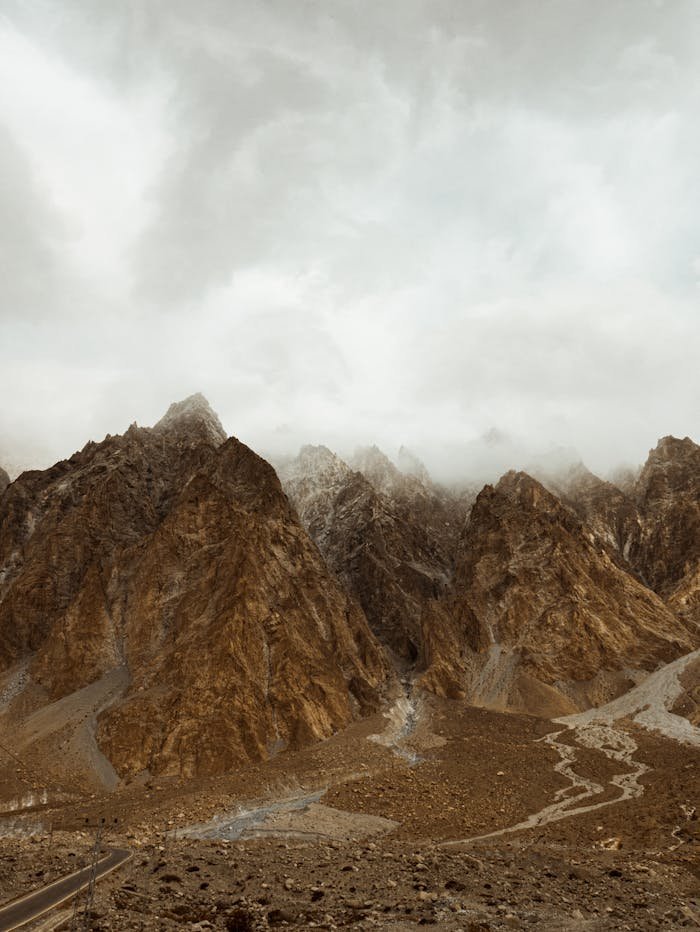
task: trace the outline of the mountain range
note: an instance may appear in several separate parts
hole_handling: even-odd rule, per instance
[[[297,457],[274,467],[225,431],[204,397],[196,395],[173,405],[152,429],[137,426],[86,447],[47,470],[24,472],[13,481],[0,469],[0,742],[11,740],[17,756],[59,791],[70,786],[107,788],[155,774],[183,778],[218,773],[320,740],[382,708],[407,688],[468,705],[548,717],[586,710],[616,698],[661,665],[700,647],[700,448],[691,439],[660,439],[638,475],[619,487],[594,476],[581,464],[555,474],[508,472],[494,485],[453,489],[434,483],[421,463],[404,448],[395,466],[376,446],[359,450],[347,463],[324,446],[304,447]],[[10,792],[19,778],[13,762],[0,766]]]

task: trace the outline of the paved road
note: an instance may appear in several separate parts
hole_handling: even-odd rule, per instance
[[[22,897],[0,908],[0,932],[9,932],[20,927],[70,899],[89,884],[91,868],[86,867]],[[129,860],[133,856],[128,850],[112,849],[97,864],[96,879],[100,879]]]

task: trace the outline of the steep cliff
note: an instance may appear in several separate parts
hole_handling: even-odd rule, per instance
[[[399,506],[391,496],[387,484],[374,475],[376,485],[360,472],[352,469],[325,447],[304,447],[297,459],[280,469],[282,482],[302,521],[332,570],[360,603],[376,635],[400,657],[412,664],[420,653],[420,618],[425,600],[437,598],[446,588],[451,571],[451,558],[443,539],[438,540],[424,520],[423,512]]]
[[[44,472],[23,473],[0,501],[0,670],[29,658],[30,684],[49,703],[58,701],[117,669],[125,671],[126,690],[101,713],[96,734],[101,748],[121,776],[148,771],[182,775],[222,771],[248,759],[262,758],[281,747],[325,737],[377,705],[388,670],[363,615],[329,573],[285,497],[273,468],[235,438],[227,439],[217,417],[200,395],[170,408],[153,430],[132,425],[123,436],[105,438]]]
[[[599,540],[628,560],[634,542],[639,535],[641,527],[641,516],[634,500],[615,485],[599,478],[579,463],[555,475],[535,476],[565,504],[571,507]]]
[[[655,594],[619,565],[616,553],[538,482],[524,473],[507,473],[495,487],[486,486],[477,499],[463,535],[452,597],[426,620],[426,640],[431,646],[425,685],[447,695],[461,692],[474,702],[544,713],[595,704],[629,685],[628,672],[650,670],[692,648],[687,630]]]
[[[468,486],[459,490],[446,489],[434,483],[424,465],[403,446],[399,452],[399,461],[404,467],[403,471],[399,470],[383,452],[375,446],[357,448],[349,464],[364,476],[378,494],[382,496],[405,522],[423,527],[445,566],[452,566],[459,536],[479,489]]]
[[[649,584],[686,622],[697,633],[700,622],[700,447],[689,438],[679,439],[669,436],[660,440],[649,456],[634,487],[634,496],[642,518],[641,530],[631,549],[630,560]]]
[[[580,464],[564,473],[543,477],[544,484],[565,503],[572,507],[598,539],[612,548],[620,557],[620,565],[657,593],[684,623],[697,644],[700,621],[700,447],[691,440],[666,437],[651,451],[643,468],[636,474],[627,470],[619,476],[621,488],[597,478]]]

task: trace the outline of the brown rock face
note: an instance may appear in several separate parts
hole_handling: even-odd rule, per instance
[[[596,703],[619,691],[624,684],[619,672],[627,668],[650,669],[693,648],[686,630],[657,597],[618,565],[616,557],[576,516],[538,482],[523,473],[507,473],[495,488],[487,485],[477,499],[463,536],[452,599],[442,610],[448,621],[426,617],[426,639],[436,646],[425,681],[431,688],[448,693],[458,691],[461,680],[465,694],[475,701],[548,714],[555,710]],[[440,640],[447,643],[453,662],[440,650]]]
[[[262,758],[278,748],[325,737],[357,715],[375,708],[387,674],[384,660],[359,608],[343,593],[295,517],[272,467],[237,440],[226,438],[215,415],[200,395],[173,407],[153,430],[132,426],[124,435],[93,444],[47,471],[23,473],[0,500],[0,670],[31,656],[30,675],[52,701],[70,694],[118,667],[128,671],[128,691],[100,715],[97,737],[101,748],[122,776],[146,770],[182,775],[223,771],[244,760]]]
[[[681,440],[667,436],[651,451],[645,467],[635,474],[628,469],[617,475],[616,485],[600,480],[580,465],[563,474],[543,478],[544,484],[575,510],[597,538],[617,551],[621,559],[620,565],[635,575],[646,585],[653,589],[686,624],[694,637],[700,622],[700,448],[688,438]]]
[[[630,559],[651,587],[695,630],[700,623],[700,447],[689,438],[681,439],[666,436],[652,450],[635,486],[634,494],[642,519],[641,531],[631,549]]]
[[[554,477],[542,478],[543,484],[565,504],[571,507],[598,539],[627,561],[635,539],[640,535],[641,518],[634,500],[615,485],[594,475],[582,464],[577,464],[565,472]]]
[[[2,495],[10,483],[10,478],[7,472],[0,466],[0,495]]]
[[[402,472],[375,446],[358,449],[349,464],[364,476],[378,494],[384,498],[405,522],[424,528],[434,547],[438,548],[443,564],[452,567],[459,537],[479,489],[469,487],[463,490],[448,490],[433,483],[424,465],[404,448],[399,451],[399,459],[406,471]]]
[[[421,650],[421,616],[425,603],[440,596],[447,586],[452,569],[452,541],[457,535],[456,519],[445,503],[417,478],[404,476],[374,447],[358,462],[365,472],[355,471],[324,447],[304,447],[296,460],[280,470],[282,481],[304,524],[332,570],[360,603],[375,634],[402,659],[413,664]]]

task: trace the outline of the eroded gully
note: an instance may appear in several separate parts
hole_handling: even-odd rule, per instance
[[[519,831],[538,827],[617,804],[625,800],[641,796],[645,790],[638,779],[651,768],[633,758],[638,746],[631,734],[617,722],[626,718],[646,729],[683,743],[700,747],[700,730],[686,719],[670,712],[682,691],[680,677],[686,668],[700,657],[699,650],[681,658],[653,673],[642,683],[619,698],[599,708],[554,720],[562,729],[539,739],[553,748],[561,757],[553,769],[570,781],[570,785],[556,792],[552,803],[518,823],[486,834],[442,843],[446,847],[493,838]],[[590,803],[584,802],[607,792],[608,788],[576,772],[577,748],[559,738],[566,735],[581,747],[599,751],[609,759],[624,765],[626,771],[612,776],[607,786],[616,787],[620,792],[612,798]]]

